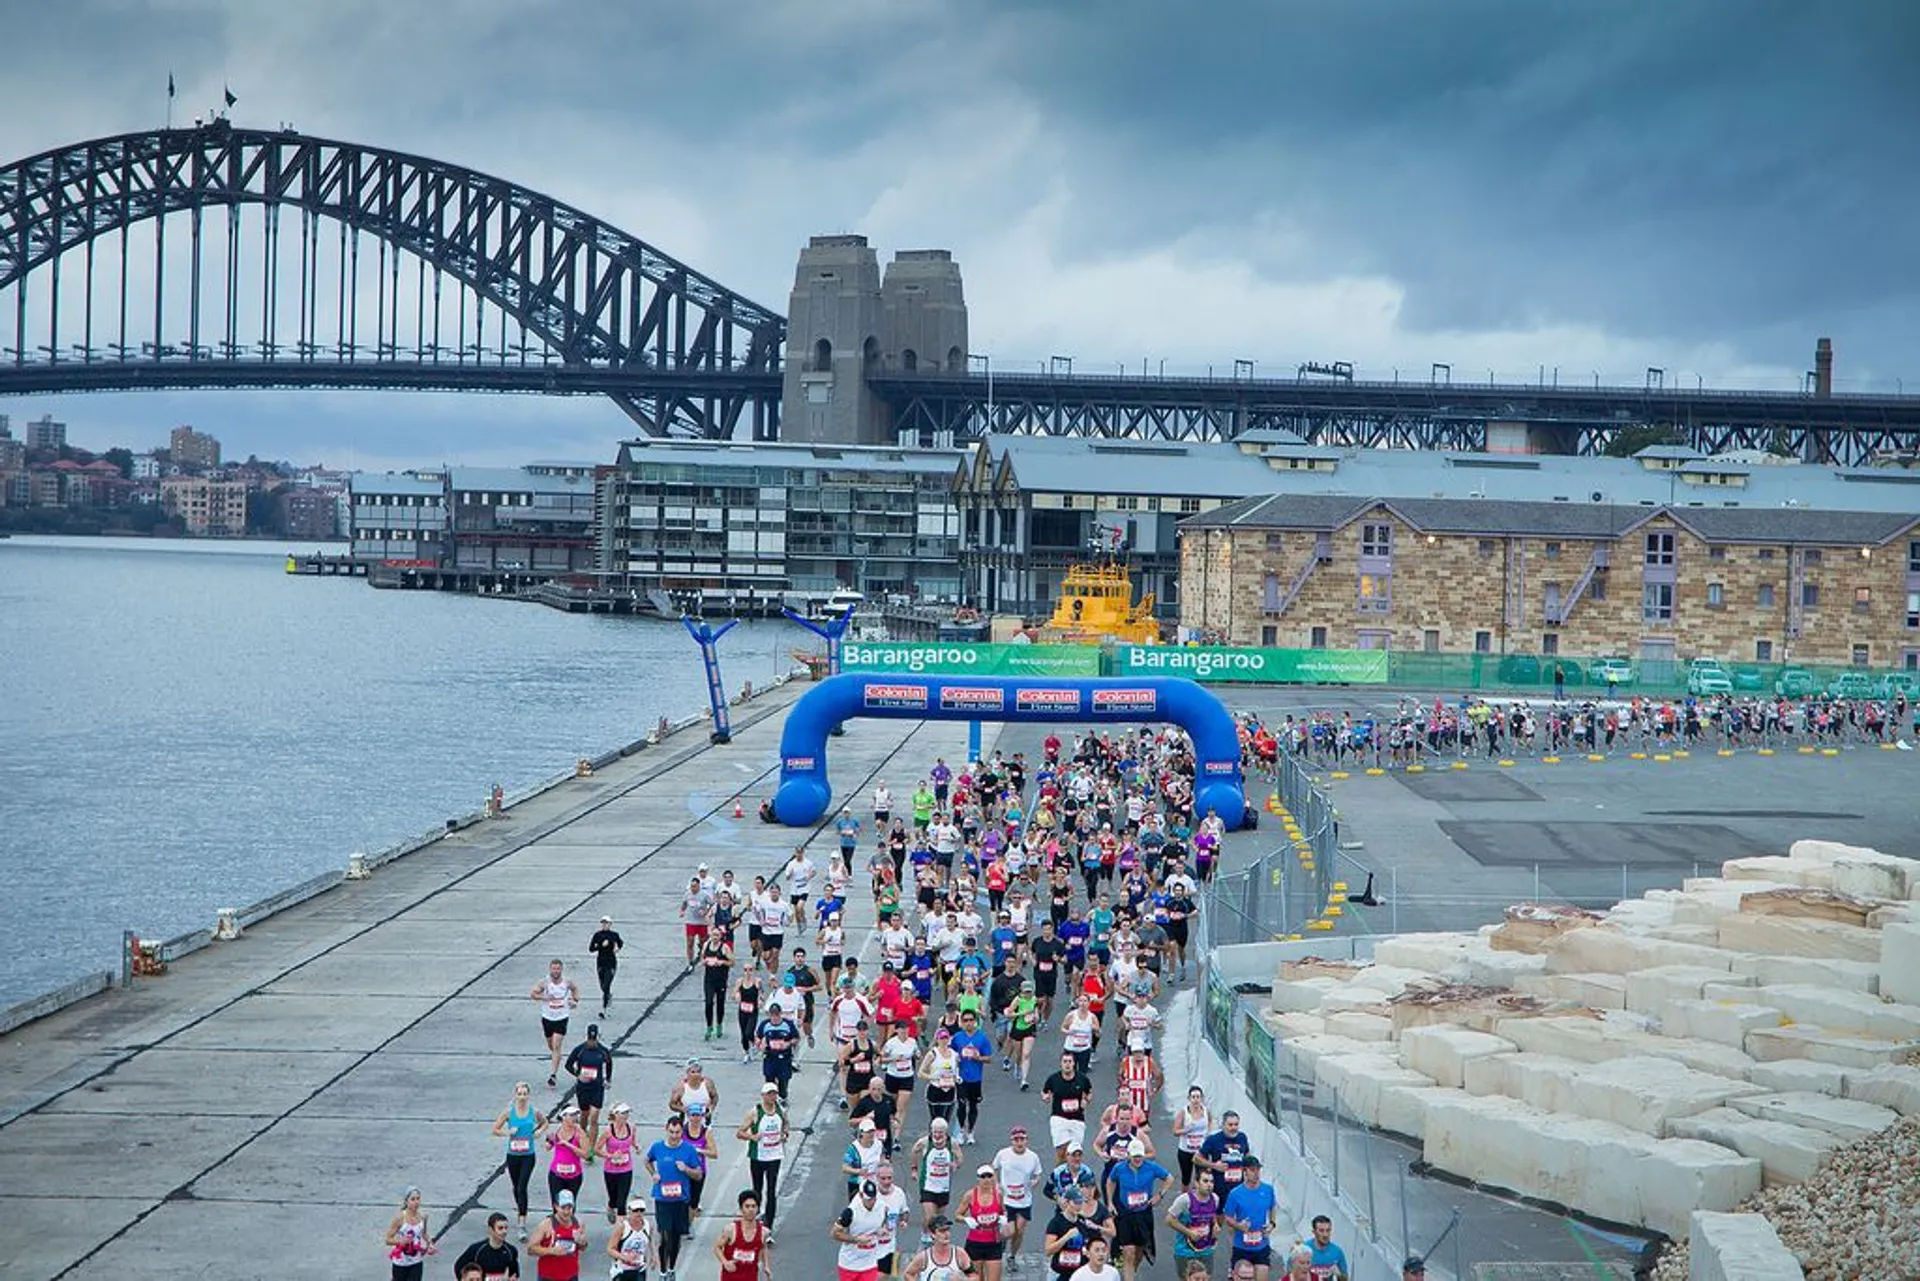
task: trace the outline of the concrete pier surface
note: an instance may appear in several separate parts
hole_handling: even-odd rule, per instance
[[[778,730],[795,691],[781,690],[743,709],[732,744],[714,748],[692,732],[552,791],[284,913],[157,976],[32,1024],[0,1041],[0,1277],[385,1277],[383,1235],[407,1185],[418,1185],[444,1255],[429,1262],[430,1275],[450,1275],[452,1256],[482,1234],[486,1211],[512,1208],[498,1141],[488,1131],[520,1079],[533,1083],[536,1105],[551,1111],[565,1091],[546,1088],[547,1058],[530,989],[558,956],[583,990],[568,1047],[599,1011],[588,940],[606,913],[626,940],[604,1038],[618,1055],[609,1101],[628,1099],[646,1142],[659,1135],[670,1085],[701,1046],[699,983],[687,975],[676,904],[698,864],[733,868],[743,882],[776,871],[806,832],[763,825],[752,815],[778,772]],[[856,722],[831,747],[837,794],[863,813],[877,778],[905,797],[935,755],[963,756],[966,726]],[[720,1116],[728,1133],[757,1095],[759,1071],[717,1051],[708,1065],[722,1092]],[[812,1115],[829,1078],[823,1046],[796,1082],[795,1115]],[[708,1205],[729,1204],[744,1167],[729,1133]],[[857,937],[870,933],[871,900],[855,894]],[[581,1202],[596,1213],[604,1197],[591,1167]],[[543,1161],[531,1197],[536,1218],[547,1204]],[[711,1272],[710,1246],[696,1243],[704,1260],[682,1270],[690,1278]],[[814,835],[811,853],[823,866],[835,840]],[[588,1213],[596,1252],[605,1245],[604,1218]],[[604,1275],[604,1255],[583,1259],[586,1277]],[[731,818],[737,796],[749,816]]]

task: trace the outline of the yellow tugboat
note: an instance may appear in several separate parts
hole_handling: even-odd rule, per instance
[[[1037,631],[1041,643],[1097,644],[1111,641],[1134,644],[1157,644],[1161,638],[1161,627],[1154,615],[1155,597],[1149,592],[1135,605],[1129,570],[1119,561],[1071,565],[1063,582],[1053,617]]]

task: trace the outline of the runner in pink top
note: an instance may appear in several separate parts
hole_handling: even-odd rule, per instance
[[[577,1104],[569,1103],[563,1109],[558,1127],[548,1135],[546,1140],[552,1151],[548,1176],[550,1195],[557,1205],[559,1193],[563,1190],[577,1197],[583,1178],[583,1156],[590,1148],[581,1121],[581,1109]]]
[[[608,1214],[610,1222],[618,1222],[626,1205],[632,1184],[635,1134],[630,1121],[631,1106],[621,1101],[612,1110],[607,1129],[599,1136],[596,1151],[602,1162],[603,1177],[608,1197]]]

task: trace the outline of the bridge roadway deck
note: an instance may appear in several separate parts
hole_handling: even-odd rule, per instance
[[[322,1278],[387,1275],[381,1237],[406,1185],[421,1186],[434,1230],[454,1252],[481,1234],[486,1209],[512,1208],[491,1126],[517,1080],[531,1080],[541,1107],[554,1106],[530,988],[558,955],[584,989],[569,1044],[598,1011],[586,942],[604,911],[627,940],[605,1036],[619,1055],[611,1098],[631,1100],[642,1133],[657,1137],[670,1084],[700,1044],[700,991],[682,970],[682,939],[672,908],[696,865],[732,866],[743,880],[778,867],[798,834],[730,816],[736,793],[751,814],[777,764],[777,737],[790,692],[755,701],[729,747],[711,748],[693,733],[528,801],[503,818],[459,833],[176,964],[169,974],[76,1006],[0,1041],[0,1278],[171,1276]],[[964,753],[964,725],[857,721],[832,747],[836,784],[865,799],[877,774],[905,792],[935,755]],[[712,1063],[727,1119],[756,1097],[759,1069],[739,1066],[736,1055]],[[797,1115],[812,1116],[829,1074],[815,1067],[798,1078]],[[710,1204],[730,1201],[741,1174],[729,1139]],[[535,1176],[534,1214],[546,1204],[543,1170]],[[605,1256],[593,1255],[582,1275],[605,1276]],[[447,1275],[452,1253],[433,1261],[430,1276]],[[592,1218],[595,1250],[604,1247],[604,1220]]]

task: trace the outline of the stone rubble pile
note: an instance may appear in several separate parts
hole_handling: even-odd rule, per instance
[[[1464,1178],[1684,1240],[1695,1211],[1732,1211],[1766,1190],[1801,1189],[1920,1108],[1920,861],[1824,841],[1797,841],[1786,856],[1728,860],[1717,877],[1696,878],[1598,913],[1526,904],[1479,932],[1392,936],[1376,943],[1371,963],[1292,961],[1280,967],[1267,1018],[1294,1073],[1313,1082],[1323,1105],[1337,1092],[1343,1115],[1420,1140],[1430,1165]]]
[[[1803,1183],[1765,1188],[1738,1207],[1743,1212],[1763,1216],[1810,1281],[1855,1281],[1862,1278],[1920,1278],[1920,1118],[1908,1117],[1878,1134],[1835,1150],[1826,1164]],[[1686,1281],[1697,1273],[1688,1242],[1676,1242],[1665,1250],[1653,1274],[1654,1281]]]

